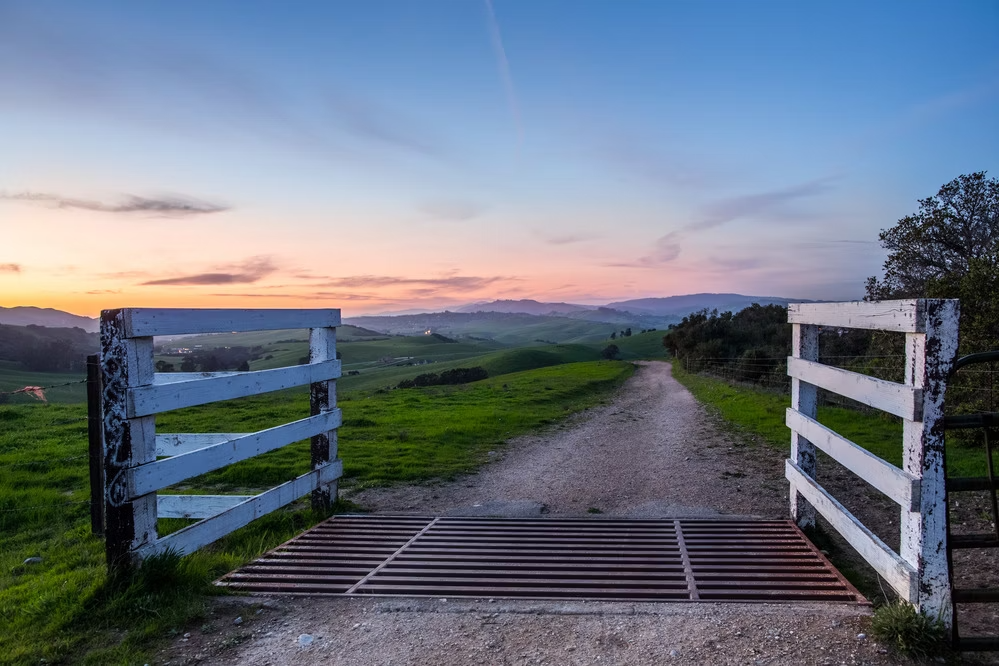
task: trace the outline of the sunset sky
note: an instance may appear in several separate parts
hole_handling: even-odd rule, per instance
[[[489,0],[278,2],[0,2],[0,306],[38,305],[92,316],[112,307],[341,307],[346,316],[510,298],[591,303],[704,291],[821,299],[856,299],[885,258],[876,236],[958,174],[984,170],[999,176],[999,1],[947,2],[731,2]]]

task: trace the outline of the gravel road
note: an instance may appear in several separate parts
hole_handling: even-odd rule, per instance
[[[365,600],[326,597],[220,598],[206,626],[170,643],[156,663],[279,664],[432,664],[439,666],[481,664],[902,664],[865,635],[868,610],[839,604],[608,603],[421,599]],[[378,512],[433,514],[530,516],[535,515],[584,516],[591,508],[618,517],[709,516],[727,514],[785,517],[787,509],[782,454],[721,430],[713,419],[671,375],[668,363],[644,361],[609,404],[594,408],[542,433],[514,440],[478,473],[450,483],[360,491],[349,498]]]

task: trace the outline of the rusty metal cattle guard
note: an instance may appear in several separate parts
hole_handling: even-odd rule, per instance
[[[348,515],[333,517],[220,580],[218,584],[243,591],[265,593],[551,599],[570,598],[659,601],[825,601],[866,603],[865,599],[831,565],[791,521],[667,519],[657,520],[571,519],[509,519],[503,518]]]

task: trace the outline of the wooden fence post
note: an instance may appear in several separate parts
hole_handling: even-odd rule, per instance
[[[919,301],[919,306],[924,308],[925,333],[906,333],[906,355],[905,384],[921,390],[921,420],[903,420],[903,470],[921,479],[918,511],[902,510],[900,555],[917,571],[917,609],[952,626],[952,612],[949,573],[947,558],[947,516],[943,413],[946,384],[958,351],[959,302],[955,300],[928,299]]]
[[[817,362],[819,358],[818,347],[818,325],[795,324],[792,329],[792,357]],[[817,387],[792,377],[791,388],[791,408],[814,420],[817,415]],[[791,438],[791,460],[809,477],[816,478],[816,455],[814,445],[792,429]],[[800,494],[792,482],[789,495],[791,516],[801,528],[813,527],[815,523],[815,509]]]
[[[90,496],[92,533],[98,536],[104,536],[104,485],[103,464],[104,464],[101,392],[100,361],[99,354],[87,355],[87,390]]]
[[[336,360],[336,329],[332,327],[310,329],[310,363]],[[338,454],[337,431],[334,429],[311,437],[311,465],[313,470],[323,466],[336,459]],[[336,380],[328,380],[310,384],[310,412],[313,416],[328,412],[336,408]],[[325,513],[329,511],[338,497],[338,479],[315,488],[312,493],[312,510]]]
[[[101,312],[101,354],[105,483],[104,492],[105,514],[106,557],[109,570],[129,569],[134,563],[134,550],[157,539],[156,492],[132,500],[128,479],[129,469],[144,463],[155,461],[155,415],[129,419],[129,389],[153,383],[153,337],[128,338],[124,310],[106,310]]]

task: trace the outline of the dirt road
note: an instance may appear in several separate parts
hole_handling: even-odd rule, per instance
[[[865,634],[867,610],[855,606],[810,604],[606,603],[431,599],[379,601],[313,597],[222,598],[205,630],[177,640],[162,653],[157,663],[280,664],[432,664],[436,666],[483,664],[899,664]],[[447,484],[362,491],[350,499],[378,512],[518,516],[540,515],[585,516],[590,509],[620,517],[700,516],[731,514],[783,517],[787,513],[782,454],[723,432],[686,390],[672,379],[667,363],[644,362],[611,402],[540,434],[514,440],[478,473]]]

